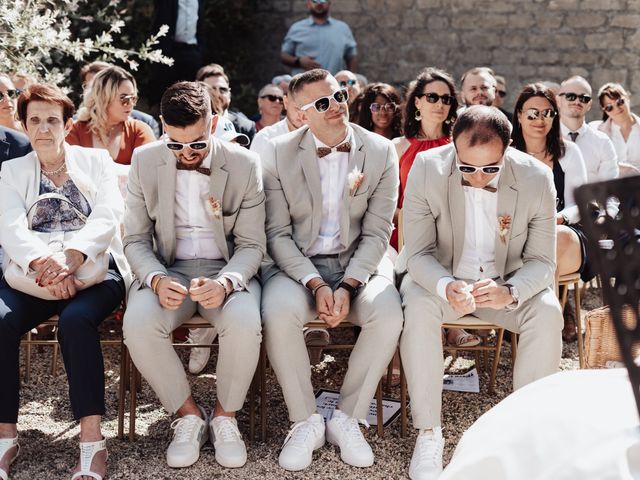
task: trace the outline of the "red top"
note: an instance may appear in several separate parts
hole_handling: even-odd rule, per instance
[[[146,124],[140,121],[133,119],[128,119],[124,124],[120,148],[115,162],[121,164],[130,165],[133,151],[138,146],[155,141],[155,137],[150,127]],[[87,121],[76,121],[70,131],[66,138],[66,142],[72,145],[93,148],[93,138]]]
[[[422,140],[414,138],[407,138],[410,144],[408,148],[399,160],[399,167],[400,183],[398,201],[398,208],[403,208],[404,192],[410,170],[418,153],[434,148],[449,144],[451,140],[449,136],[444,136],[439,138],[431,140],[428,139]],[[397,249],[397,224],[391,236],[390,244]]]

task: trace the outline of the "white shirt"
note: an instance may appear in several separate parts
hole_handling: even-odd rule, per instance
[[[597,129],[608,135],[612,142],[617,153],[618,161],[630,164],[640,169],[640,117],[632,113],[635,120],[630,133],[626,141],[622,135],[620,127],[613,122],[610,118],[605,122],[591,122],[591,125],[598,123]]]
[[[178,0],[178,8],[174,39],[177,42],[192,45],[197,45],[197,40],[198,4],[198,0]]]
[[[476,281],[484,279],[495,278],[499,276],[495,263],[495,234],[497,222],[497,192],[492,192],[479,188],[463,186],[465,201],[465,237],[461,257],[456,269],[453,273],[456,278]],[[447,285],[455,280],[453,277],[442,277],[437,284],[437,293],[447,301],[446,292]],[[499,173],[487,186],[497,187],[499,178]]]
[[[570,223],[577,223],[580,218],[578,207],[575,201],[574,194],[574,190],[587,182],[587,174],[584,161],[580,149],[572,142],[565,142],[565,155],[559,161],[561,167],[565,174],[564,189],[564,209],[560,212],[567,217]]]
[[[581,127],[575,131],[578,135],[576,138],[575,144],[580,148],[585,164],[587,174],[587,178],[589,182],[603,181],[613,179],[618,177],[618,160],[615,147],[607,135],[594,129],[583,123]],[[566,142],[572,141],[569,132],[575,132],[567,128],[561,121],[561,126],[562,134]]]
[[[290,132],[287,119],[285,118],[272,125],[265,127],[258,132],[254,137],[250,147],[250,150],[257,153],[261,157],[262,157],[270,140]]]

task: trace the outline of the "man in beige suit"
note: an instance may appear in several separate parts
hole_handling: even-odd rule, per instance
[[[555,270],[555,191],[551,170],[530,156],[509,147],[511,127],[507,119],[497,108],[474,106],[466,110],[457,120],[453,132],[453,143],[418,155],[408,179],[403,209],[405,245],[396,265],[399,273],[405,273],[401,286],[406,324],[401,339],[401,355],[407,376],[414,426],[420,430],[408,474],[412,480],[436,480],[442,469],[441,393],[444,366],[441,337],[441,322],[454,322],[469,314],[520,334],[518,353],[514,369],[514,388],[518,388],[558,370],[561,353],[561,332],[563,321],[558,301],[551,287]]]
[[[210,434],[218,463],[229,468],[242,466],[246,461],[246,449],[235,421],[235,412],[242,407],[258,361],[261,340],[260,287],[255,278],[266,249],[264,198],[257,157],[244,148],[220,141],[211,135],[213,120],[208,93],[200,83],[183,82],[170,86],[161,99],[164,139],[134,151],[126,201],[124,250],[136,278],[131,288],[124,320],[125,342],[136,365],[158,396],[166,409],[179,417],[171,427],[176,431],[167,451],[167,463],[172,467],[186,467],[198,460],[201,447]],[[210,417],[193,399],[183,366],[170,341],[170,333],[192,317],[196,312],[215,326],[221,340],[217,368],[217,401]]]
[[[393,268],[385,254],[390,236],[399,180],[396,154],[392,142],[348,122],[347,93],[326,70],[316,69],[296,75],[289,85],[289,94],[307,126],[273,140],[263,156],[263,174],[267,204],[267,239],[269,252],[280,271],[264,280],[262,307],[266,347],[272,365],[280,383],[293,425],[279,457],[280,466],[288,470],[302,470],[311,463],[313,450],[321,447],[325,440],[324,420],[316,411],[309,360],[303,337],[303,326],[317,317],[333,328],[345,320],[360,326],[362,330],[350,358],[337,409],[327,425],[326,434],[328,441],[339,446],[342,460],[354,466],[367,467],[373,464],[373,452],[360,431],[359,422],[364,422],[378,382],[395,350],[402,325],[400,297],[393,283]]]

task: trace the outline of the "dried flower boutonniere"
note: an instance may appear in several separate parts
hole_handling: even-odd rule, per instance
[[[220,201],[213,196],[209,196],[207,200],[206,205],[207,212],[212,218],[220,219],[222,215],[222,210]]]
[[[511,216],[508,215],[498,216],[498,233],[499,237],[503,244],[506,243],[506,237],[508,233],[511,226],[512,221]]]
[[[353,167],[355,168],[349,173],[347,178],[350,191],[350,195],[353,196],[357,190],[362,184],[365,178],[363,172],[359,171],[357,167]]]

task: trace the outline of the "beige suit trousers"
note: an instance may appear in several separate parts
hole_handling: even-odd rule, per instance
[[[218,333],[220,346],[217,364],[217,399],[225,411],[233,412],[241,409],[258,363],[261,340],[260,299],[260,286],[256,279],[251,279],[248,290],[233,293],[220,308],[205,309],[187,297],[176,311],[164,309],[151,289],[146,287],[138,289],[136,281],[130,291],[123,324],[124,339],[136,366],[158,396],[167,411],[174,413],[182,406],[191,393],[184,367],[171,343],[170,334],[193,316],[196,312],[213,325]],[[182,284],[188,287],[191,279],[201,276],[215,278],[226,262],[222,260],[178,260],[167,270],[170,276],[178,278]]]
[[[374,275],[352,302],[348,320],[362,329],[349,359],[348,368],[340,393],[338,408],[351,417],[362,419],[366,417],[378,383],[397,347],[403,321],[400,296],[392,281],[393,270],[390,260],[385,256],[380,274]],[[308,289],[285,274],[281,272],[268,280],[263,289],[262,306],[266,348],[272,366],[280,383],[292,423],[305,420],[317,410],[311,378],[310,362],[303,336],[304,325],[317,318],[314,302]],[[335,288],[345,275],[338,258],[323,258],[311,257],[312,261],[325,281]]]
[[[407,379],[414,427],[418,429],[430,428],[441,425],[442,393],[444,366],[441,330],[442,322],[455,323],[460,317],[444,299],[425,290],[411,279],[410,275],[404,275],[400,290],[403,301],[405,324],[400,343],[400,349],[403,365]],[[484,321],[493,323],[510,331],[520,334],[513,376],[514,390],[529,383],[558,371],[562,351],[561,334],[563,319],[558,300],[553,291],[548,288],[523,303],[515,310],[478,309],[473,315]]]

